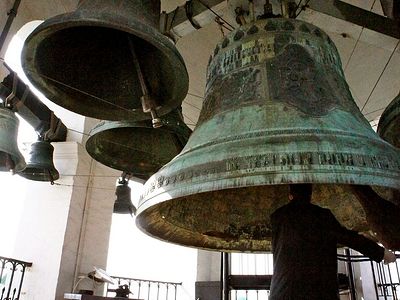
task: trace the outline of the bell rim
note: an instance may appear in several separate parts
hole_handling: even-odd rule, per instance
[[[24,157],[20,151],[18,147],[18,145],[16,139],[12,145],[12,148],[17,149],[17,152],[14,153],[3,151],[8,149],[0,149],[0,152],[10,155],[15,164],[15,168],[10,170],[11,171],[16,173],[19,172],[23,171],[26,167],[26,162]],[[4,108],[6,107],[1,107],[0,110],[0,117],[4,116],[6,118],[10,121],[15,123],[15,126],[18,130],[19,124],[19,120],[14,112],[10,109]]]
[[[162,165],[154,172],[147,173],[145,174],[136,172],[139,170],[129,169],[124,167],[118,163],[114,163],[111,155],[105,155],[108,154],[104,152],[98,153],[95,149],[95,145],[100,141],[101,144],[101,135],[107,132],[115,131],[116,132],[120,129],[129,129],[131,126],[129,125],[137,125],[137,122],[111,121],[104,121],[105,124],[101,124],[92,129],[88,138],[85,145],[86,150],[91,157],[97,161],[111,168],[121,171],[125,171],[134,176],[147,181],[150,177],[162,167]],[[161,128],[154,129],[152,126],[132,126],[132,131],[138,128],[146,129],[150,131],[156,130],[160,131],[163,129]],[[163,130],[163,131],[171,133],[171,131],[167,130]],[[172,133],[178,136],[180,135],[175,132]],[[122,127],[118,127],[118,125],[125,125]],[[188,139],[188,135],[187,137],[181,136],[184,138]]]
[[[215,176],[220,180],[214,180],[210,179],[206,182],[204,181],[190,184],[191,189],[182,193],[180,188],[164,190],[160,193],[149,198],[144,201],[140,200],[138,205],[137,212],[138,218],[142,212],[143,212],[149,208],[166,201],[180,199],[201,193],[206,193],[225,190],[240,189],[249,187],[272,186],[272,184],[268,184],[263,174],[255,175],[250,175],[246,177],[260,178],[258,179],[260,180],[249,184],[249,181],[244,182],[243,185],[238,185],[237,179],[247,179],[242,173],[240,176],[230,178],[230,180],[226,180],[226,178],[220,178],[220,174]],[[331,174],[332,176],[319,181],[295,180],[291,180],[290,182],[274,183],[273,185],[305,184],[308,183],[318,185],[336,185],[340,186],[353,185],[364,185],[375,186],[385,188],[399,189],[400,183],[400,179],[395,175],[391,181],[385,180],[386,186],[373,184],[374,183],[372,179],[366,179],[362,180],[360,179],[363,174],[366,178],[364,171],[360,170],[357,183],[353,182],[350,178],[346,181],[338,182],[333,183],[333,179],[337,179],[338,173],[335,173],[328,169],[325,174]],[[158,174],[154,174],[146,183],[151,183],[152,179],[155,183],[154,177]],[[212,183],[213,185],[206,186],[204,185],[208,182]],[[307,174],[304,170],[300,170],[302,174]],[[197,189],[202,192],[192,192]],[[311,169],[309,173],[315,173]],[[282,174],[281,177],[283,177],[287,174]],[[145,184],[145,187],[149,185],[151,184]]]
[[[377,131],[380,137],[392,145],[398,148],[400,147],[400,145],[395,145],[395,138],[396,134],[395,130],[397,125],[398,130],[397,135],[400,133],[400,126],[398,125],[400,121],[400,94],[394,98],[392,101],[385,109],[381,116],[378,124]],[[391,130],[394,129],[394,132]]]
[[[78,11],[62,14],[46,20],[35,29],[25,40],[21,55],[22,67],[27,76],[36,87],[48,98],[55,103],[65,108],[78,114],[83,115],[79,110],[68,101],[68,97],[55,97],[54,89],[48,87],[45,83],[41,75],[36,72],[34,68],[36,51],[36,45],[55,33],[61,30],[77,27],[94,27],[107,28],[122,31],[136,36],[153,45],[158,50],[164,54],[175,68],[172,73],[174,76],[174,85],[171,94],[176,96],[169,99],[168,106],[164,105],[156,112],[162,116],[179,107],[186,96],[189,88],[189,76],[182,56],[169,39],[158,31],[147,25],[132,19],[128,20],[129,23],[120,24],[115,22],[115,16],[103,14],[101,19],[93,11],[85,11],[84,15]],[[99,114],[93,113],[85,114],[84,116],[100,119],[117,121],[123,119],[133,119],[139,121],[151,119],[151,114],[143,112],[141,108],[132,110],[128,108],[124,109],[117,107],[111,111],[105,111]],[[81,20],[86,17],[89,20]]]
[[[170,132],[172,128],[173,132],[182,137],[188,139],[192,132],[192,130],[185,124],[183,120],[182,120],[181,124],[175,123],[169,123],[162,126],[158,128],[154,128],[152,124],[151,120],[136,121],[124,120],[113,121],[109,120],[103,120],[94,126],[90,131],[88,140],[92,138],[94,135],[98,134],[107,130],[112,130],[120,128],[140,128],[152,130],[156,130]]]
[[[26,179],[33,181],[49,182],[57,180],[61,177],[59,173],[55,168],[49,169],[50,174],[46,174],[40,170],[44,170],[43,168],[37,167],[36,166],[27,164],[27,167],[23,170],[19,172],[17,172],[18,175]],[[34,170],[38,170],[39,176],[35,175]]]

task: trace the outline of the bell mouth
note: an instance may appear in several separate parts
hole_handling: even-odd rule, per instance
[[[86,143],[86,149],[91,157],[97,161],[105,165],[115,169],[127,172],[135,177],[146,180],[163,166],[173,159],[181,151],[191,132],[188,127],[180,128],[180,132],[164,127],[157,129],[152,128],[151,123],[146,122],[136,122],[122,121],[120,122],[104,122],[100,123],[91,131],[90,136]]]
[[[150,114],[144,113],[142,109],[140,98],[143,94],[140,87],[137,73],[129,46],[129,39],[132,41],[151,95],[160,106],[158,114],[163,115],[180,105],[187,93],[188,87],[188,75],[182,58],[171,42],[156,30],[133,19],[116,21],[114,16],[106,14],[100,16],[95,12],[89,11],[77,12],[57,16],[45,21],[34,30],[25,42],[22,54],[22,62],[23,68],[28,77],[43,94],[52,101],[67,109],[80,114],[98,119],[113,120],[129,119],[134,120],[142,120],[151,119]]]
[[[289,189],[287,184],[269,186],[251,186],[239,188],[232,188],[200,193],[163,201],[153,205],[139,206],[136,222],[137,226],[150,235],[161,240],[186,246],[211,250],[237,252],[271,252],[271,232],[270,215],[278,208],[289,202],[288,195]],[[351,193],[348,185],[320,184],[314,184],[311,203],[330,209],[340,223],[350,229],[360,232],[368,232],[369,228],[363,208],[355,196]]]
[[[42,167],[29,166],[29,163],[26,168],[22,171],[17,174],[20,175],[20,176],[29,180],[38,181],[49,182],[57,180],[60,178],[58,171],[54,169],[50,169]]]
[[[377,130],[378,134],[385,140],[394,146],[400,149],[400,93],[387,107],[381,116],[379,122]]]
[[[1,152],[0,150],[0,172],[7,172],[12,170],[17,171],[23,170],[25,167],[25,165],[18,162],[22,159],[23,160],[22,156],[21,158],[20,158],[5,152]]]

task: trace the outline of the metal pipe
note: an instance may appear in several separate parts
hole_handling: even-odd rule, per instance
[[[20,5],[21,0],[15,0],[14,4],[12,8],[9,12],[7,12],[8,17],[6,23],[0,36],[0,53],[4,44],[10,29],[14,18],[16,17],[19,5]]]
[[[378,293],[377,282],[375,274],[374,266],[372,261],[370,261],[372,273],[373,279],[375,290],[376,295],[376,299],[379,299]]]
[[[351,296],[351,300],[356,300],[355,289],[354,281],[354,277],[353,272],[352,265],[350,257],[350,250],[347,248],[346,247],[345,251],[347,258],[347,267],[349,275],[350,287]]]
[[[224,270],[224,252],[221,252],[220,255],[220,299],[222,300],[224,296]]]
[[[229,253],[223,252],[224,263],[223,274],[224,272],[223,285],[223,300],[229,300],[229,280],[230,270],[229,257]]]

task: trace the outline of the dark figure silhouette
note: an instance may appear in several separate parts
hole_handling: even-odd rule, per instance
[[[272,233],[272,247],[274,262],[274,273],[272,278],[270,300],[315,300],[335,300],[339,299],[337,277],[337,243],[344,245],[356,250],[378,262],[384,259],[386,263],[395,261],[395,255],[363,236],[340,225],[330,210],[311,204],[312,184],[291,185],[289,195],[290,203],[278,209],[271,215]]]

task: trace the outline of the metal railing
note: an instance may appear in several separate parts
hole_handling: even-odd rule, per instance
[[[129,299],[152,300],[178,300],[178,288],[182,286],[182,283],[174,282],[155,281],[151,280],[139,279],[122,277],[112,276],[115,280],[117,284],[107,284],[107,296],[116,296],[116,290],[121,286],[127,285],[125,286],[130,290]]]
[[[32,263],[21,261],[15,259],[3,257],[0,256],[0,300],[16,300],[20,299],[21,290],[24,278],[25,272],[27,267],[31,267]]]
[[[348,255],[344,256],[338,255],[338,260],[345,261],[350,264],[351,268],[349,270],[353,269],[356,263],[368,262],[370,263],[373,280],[375,291],[375,295],[377,300],[383,299],[388,300],[398,300],[400,295],[400,253],[396,251],[396,256],[397,258],[396,262],[386,265],[383,262],[377,263],[373,261],[368,258],[361,255]],[[351,299],[357,299],[354,295],[354,279],[350,274],[350,284],[353,288],[353,294]]]
[[[338,261],[346,263],[347,267],[346,275],[342,273],[338,274],[339,286],[339,290],[348,295],[349,299],[354,300],[358,298],[356,295],[354,270],[357,264],[364,263],[370,263],[376,300],[400,300],[400,252],[396,252],[397,262],[386,265],[382,263],[377,263],[362,255],[351,255],[350,251],[346,249],[343,255],[338,253]],[[228,274],[227,280],[227,284],[229,288],[226,300],[268,300],[269,294],[270,284],[273,272],[267,265],[265,275],[236,275]],[[262,270],[265,266],[259,266]],[[266,256],[271,256],[271,254],[266,254]]]

